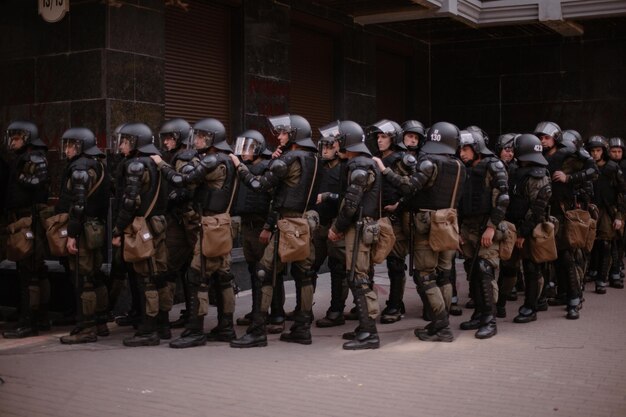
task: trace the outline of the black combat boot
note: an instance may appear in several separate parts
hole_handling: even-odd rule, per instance
[[[96,327],[93,325],[89,325],[84,327],[77,327],[72,330],[69,335],[64,336],[60,337],[60,342],[63,344],[77,344],[92,343],[97,341]]]
[[[404,289],[406,284],[405,271],[405,260],[394,256],[389,256],[387,259],[387,266],[390,285],[389,294],[389,298],[386,304],[386,308],[382,311],[380,320],[381,324],[388,324],[400,321],[405,311],[403,300]]]
[[[339,326],[345,324],[345,320],[343,312],[336,312],[328,310],[326,313],[325,317],[316,321],[316,327],[323,328]]]
[[[491,314],[482,314],[480,322],[480,327],[475,334],[475,337],[479,339],[484,339],[491,338],[497,334],[496,318]]]
[[[9,339],[16,339],[30,337],[34,336],[38,336],[38,328],[36,322],[37,312],[36,310],[32,310],[27,307],[22,309],[27,310],[25,311],[14,329],[3,332],[3,337]]]
[[[155,346],[160,344],[160,340],[156,328],[156,318],[147,316],[142,319],[142,323],[140,324],[136,333],[132,336],[124,338],[123,341],[124,346],[130,347],[151,346]]]
[[[470,319],[470,320],[462,322],[460,325],[460,329],[463,330],[476,330],[480,328],[481,321],[480,318],[480,314],[479,314],[475,311],[474,311]]]
[[[536,312],[529,308],[525,306],[521,306],[519,310],[519,314],[513,319],[513,322],[518,323],[529,323],[537,320],[537,316]]]
[[[343,344],[343,349],[348,350],[378,349],[380,345],[380,341],[377,332],[375,320],[369,317],[368,312],[366,298],[366,291],[373,291],[356,287],[358,288],[353,288],[353,292],[359,318],[359,325],[354,333],[354,337],[349,341]]]
[[[207,341],[212,342],[229,342],[236,339],[236,334],[234,329],[233,320],[233,313],[228,314],[222,313],[218,315],[218,325],[209,331],[206,335]]]
[[[160,339],[168,340],[172,338],[171,327],[169,320],[169,313],[166,311],[159,311],[157,318],[157,331]]]
[[[243,336],[239,338],[230,341],[230,347],[235,348],[243,348],[262,347],[267,346],[266,325],[266,314],[260,313],[255,313],[253,316],[253,323],[248,328]]]
[[[198,298],[199,287],[190,287],[189,307],[190,306],[189,318],[186,324],[185,330],[181,333],[180,337],[168,343],[170,347],[179,349],[205,345],[207,340],[203,330],[204,326],[204,316],[198,316],[200,302]]]
[[[297,343],[306,345],[310,345],[312,342],[310,330],[311,316],[311,312],[298,311],[294,318],[294,323],[291,327],[289,333],[282,333],[279,340],[292,343]]]

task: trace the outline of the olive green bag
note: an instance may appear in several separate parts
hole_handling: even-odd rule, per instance
[[[152,257],[155,252],[154,238],[146,220],[149,216],[155,204],[160,192],[161,182],[161,175],[159,171],[159,183],[154,197],[149,207],[144,216],[138,216],[134,218],[133,222],[124,229],[123,255],[125,262],[133,263],[146,260]]]
[[[34,246],[34,234],[32,230],[32,216],[25,216],[8,225],[7,228],[9,234],[7,242],[7,259],[15,262],[20,261],[32,254]]]

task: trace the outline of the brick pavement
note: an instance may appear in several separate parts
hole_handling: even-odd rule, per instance
[[[626,416],[625,362],[626,330],[626,291],[611,289],[604,297],[587,291],[585,305],[579,321],[567,321],[562,306],[539,314],[538,322],[524,325],[513,324],[512,320],[521,301],[508,303],[509,318],[499,320],[497,337],[482,341],[473,338],[473,332],[458,331],[458,324],[470,316],[468,309],[462,317],[451,317],[456,342],[449,344],[419,342],[413,335],[413,329],[425,323],[417,318],[420,308],[413,284],[408,282],[405,297],[408,309],[405,319],[390,325],[379,325],[382,347],[373,351],[351,352],[342,350],[340,334],[355,327],[355,321],[338,328],[313,329],[314,345],[304,346],[280,342],[277,335],[269,335],[269,347],[238,350],[223,344],[211,343],[204,347],[181,350],[169,349],[167,345],[145,348],[124,348],[120,340],[129,333],[129,329],[113,327],[112,335],[94,344],[71,346],[60,345],[57,339],[66,329],[55,330],[35,338],[20,340],[0,339],[0,375],[6,382],[0,386],[0,416],[151,416],[296,416],[411,416]],[[329,302],[329,276],[323,273],[319,279],[314,310],[318,318],[324,314]],[[379,267],[376,280],[382,304],[389,286]],[[250,309],[250,296],[247,292],[238,297],[237,314],[243,314]],[[467,283],[459,277],[461,302],[466,302]],[[292,283],[288,283],[288,307],[295,303]],[[215,310],[205,326],[213,327]]]

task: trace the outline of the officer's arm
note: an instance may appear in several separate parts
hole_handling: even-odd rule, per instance
[[[91,180],[88,171],[83,169],[75,169],[70,176],[69,187],[73,196],[73,201],[69,209],[68,235],[71,237],[76,238],[80,235],[80,226],[83,221],[83,216],[87,198],[87,194]]]
[[[244,164],[239,164],[237,169],[238,175],[243,184],[249,187],[256,192],[270,192],[288,175],[288,164],[281,158],[272,160],[267,170],[261,175],[254,176]]]
[[[491,188],[493,191],[493,206],[490,215],[488,225],[497,227],[502,220],[503,220],[510,201],[508,190],[508,177],[506,169],[502,161],[498,160],[493,161],[488,163],[488,167],[491,178]]]
[[[597,167],[595,163],[592,158],[589,158],[584,161],[583,169],[572,174],[567,177],[567,182],[571,182],[573,184],[580,184],[586,181],[594,181],[597,179],[599,172]]]
[[[337,232],[341,233],[345,232],[354,221],[354,217],[360,207],[363,195],[372,180],[372,173],[362,169],[358,168],[353,170],[350,177],[350,184],[347,189],[337,218],[334,227]]]
[[[382,172],[391,184],[399,190],[404,196],[409,196],[426,187],[429,182],[437,176],[437,168],[435,164],[428,159],[423,159],[417,163],[415,174],[405,176],[395,173],[389,168],[387,168]]]
[[[48,166],[46,158],[38,154],[31,154],[28,161],[24,165],[22,171],[18,177],[18,182],[22,185],[28,188],[38,188],[45,184],[48,180]]]
[[[545,220],[546,212],[552,193],[551,183],[549,178],[546,176],[541,178],[536,178],[532,177],[528,180],[526,188],[530,202],[529,215],[527,215],[520,228],[520,236],[525,237],[529,237],[537,224],[541,223]]]
[[[129,163],[126,169],[126,186],[123,194],[119,211],[115,226],[113,232],[114,237],[120,236],[128,225],[132,223],[136,210],[141,205],[140,194],[143,178],[146,168],[140,161],[134,161]]]
[[[183,174],[178,172],[172,167],[163,161],[159,162],[158,166],[165,175],[166,180],[175,187],[181,187],[200,183],[204,180],[205,176],[214,170],[219,165],[217,158],[213,155],[206,155],[197,163],[191,172]]]

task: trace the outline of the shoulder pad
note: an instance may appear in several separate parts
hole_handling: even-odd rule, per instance
[[[77,169],[73,171],[71,176],[74,183],[87,184],[89,180],[89,177],[88,172],[82,169]]]
[[[490,170],[493,172],[499,172],[506,171],[504,164],[501,160],[494,158],[492,159],[491,159],[488,165]]]
[[[423,158],[419,163],[419,168],[418,166],[419,171],[420,171],[427,175],[431,175],[434,172],[435,168],[435,164],[430,159],[426,158]]]
[[[282,158],[275,159],[270,162],[269,166],[269,170],[276,175],[280,177],[284,176],[286,174],[288,166],[287,162],[281,157]]]
[[[368,174],[368,173],[365,169],[361,168],[357,168],[353,170],[352,170],[350,178],[350,183],[356,185],[363,186],[367,184]]]
[[[29,154],[29,161],[35,164],[39,164],[46,163],[46,159],[41,155],[37,153],[33,153]]]
[[[202,165],[205,169],[210,170],[214,169],[217,165],[218,161],[215,155],[209,154],[203,157],[200,161],[200,165]]]
[[[394,152],[384,158],[381,159],[386,167],[393,165],[395,163],[402,158],[402,153],[398,152]]]
[[[192,149],[186,149],[177,153],[177,154],[175,158],[179,160],[185,161],[189,161],[193,160],[193,158],[197,156],[197,151]]]
[[[534,178],[542,178],[546,176],[547,176],[547,172],[546,168],[542,167],[533,167],[529,172],[529,176],[533,177]]]
[[[414,155],[413,155],[409,153],[405,153],[402,159],[402,162],[405,166],[410,167],[415,167],[417,164],[417,160]]]
[[[290,151],[281,155],[279,158],[272,160],[272,162],[279,161],[279,160],[283,162],[283,163],[287,165],[291,165],[294,161],[298,159],[298,157],[296,153],[298,151]]]
[[[578,150],[579,156],[583,159],[587,159],[591,158],[591,156],[587,150],[583,148],[582,148]]]
[[[144,173],[145,167],[143,163],[139,161],[131,161],[127,166],[127,173],[129,174],[136,175],[140,175]]]

